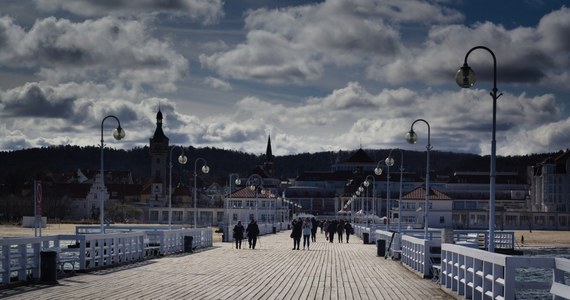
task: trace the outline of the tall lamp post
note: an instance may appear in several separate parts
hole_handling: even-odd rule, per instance
[[[407,133],[406,138],[407,142],[414,145],[417,141],[417,134],[413,130],[413,126],[419,121],[423,122],[427,125],[428,131],[428,142],[426,147],[427,151],[426,172],[425,204],[424,215],[424,239],[428,240],[428,222],[429,200],[429,195],[430,191],[429,182],[429,177],[430,179],[429,173],[430,151],[432,148],[430,141],[430,125],[426,120],[422,119],[416,119],[412,124],[409,132]]]
[[[261,191],[263,195],[266,192],[263,188],[263,179],[260,175],[256,174],[253,174],[249,176],[247,180],[246,185],[249,185],[251,191],[254,191],[255,199],[255,219],[257,222],[258,218],[258,194],[257,190],[260,186],[262,190]]]
[[[104,121],[109,118],[114,118],[118,124],[117,128],[113,130],[113,136],[116,140],[120,140],[125,137],[125,131],[121,128],[120,121],[117,117],[112,115],[108,115],[102,119],[101,126],[101,142],[100,151],[101,153],[100,158],[100,162],[101,166],[100,169],[101,183],[99,192],[100,210],[100,227],[101,233],[105,233],[104,220],[104,205],[105,195],[104,174],[104,148],[103,129]]]
[[[496,164],[496,120],[497,100],[502,94],[497,94],[498,91],[497,86],[497,71],[495,54],[488,48],[484,46],[475,46],[466,53],[463,66],[458,71],[456,74],[456,81],[459,86],[463,88],[471,88],[476,81],[476,76],[474,71],[468,66],[467,61],[469,54],[476,49],[483,49],[489,52],[493,59],[493,88],[490,94],[492,98],[493,102],[492,129],[492,133],[490,171],[490,187],[489,210],[489,234],[488,251],[493,253],[495,248],[494,243],[495,211],[495,200]]]
[[[168,215],[168,220],[169,230],[171,229],[172,219],[172,193],[173,195],[172,188],[172,166],[173,168],[172,161],[172,152],[175,148],[179,148],[181,149],[181,153],[179,157],[178,158],[178,162],[183,165],[187,163],[188,159],[185,155],[184,153],[184,149],[182,147],[178,146],[173,146],[170,151],[169,175],[169,199],[168,204],[169,208]]]
[[[228,229],[229,229],[231,224],[230,223],[231,219],[229,214],[227,210],[230,208],[232,195],[232,180],[234,176],[236,177],[235,182],[235,184],[236,186],[241,184],[241,181],[239,177],[239,174],[235,173],[231,173],[229,176],[229,199],[226,205],[226,211],[227,217],[228,223],[227,221]]]
[[[370,183],[368,180],[368,178],[372,178],[373,183],[372,200],[372,211],[374,212],[373,217],[373,224],[375,224],[375,215],[376,217],[375,208],[375,193],[376,195],[375,188],[376,184],[375,181],[375,177],[371,175],[367,175],[364,182],[363,183],[366,188],[368,188],[370,184]]]
[[[402,232],[401,231],[401,204],[402,192],[403,172],[404,168],[403,167],[403,151],[400,149],[396,149],[399,150],[401,155],[400,158],[400,179],[399,190],[398,211],[398,233]],[[393,149],[389,152],[389,155],[385,160],[386,165],[390,167],[394,165],[395,161],[392,157],[392,153]]]
[[[201,158],[197,158],[195,161],[194,168],[194,190],[193,194],[194,206],[194,228],[197,228],[197,164],[199,160],[203,161],[204,164],[201,169],[204,174],[210,173],[209,172],[209,168],[205,159]]]
[[[387,182],[387,191],[386,198],[387,196],[386,203],[387,201],[386,214],[386,228],[387,232],[389,229],[389,225],[390,197],[390,175],[389,170],[390,166],[386,161],[387,171]],[[382,169],[380,166],[380,162],[378,162],[377,166],[374,171],[375,171],[375,174],[380,175],[382,174]]]
[[[362,198],[365,198],[361,195],[364,190],[364,189],[361,184],[357,189],[355,192],[355,194],[359,199],[360,197],[360,207],[359,207],[361,214],[360,223],[363,223],[364,221],[364,199]]]

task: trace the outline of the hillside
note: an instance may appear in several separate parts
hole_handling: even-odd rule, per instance
[[[100,147],[64,146],[37,148],[6,152],[0,152],[0,184],[4,190],[9,189],[17,190],[28,182],[47,176],[57,179],[67,173],[79,170],[100,170]],[[190,147],[185,150],[189,160],[188,164],[182,167],[187,177],[193,175],[194,161],[197,157],[206,159],[211,169],[209,180],[226,185],[229,173],[238,173],[244,176],[258,164],[262,163],[264,157],[242,152],[213,148],[196,148]],[[305,171],[328,171],[334,163],[346,161],[354,151],[304,153],[285,156],[278,156],[274,158],[276,175],[282,179],[293,178]],[[150,156],[148,147],[127,150],[104,149],[105,170],[131,170],[135,182],[145,182],[150,174]],[[489,171],[489,157],[470,154],[432,151],[430,158],[430,168],[439,175],[449,175],[456,171]],[[497,157],[497,172],[517,172],[524,177],[527,167],[537,164],[550,156],[557,156],[556,152],[521,156]],[[404,151],[404,166],[407,171],[425,173],[425,152],[413,151]],[[388,156],[389,150],[365,150],[374,161],[382,161]],[[400,153],[396,151],[392,153],[398,161]]]

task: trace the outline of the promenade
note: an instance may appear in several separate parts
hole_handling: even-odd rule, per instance
[[[132,264],[59,278],[57,285],[34,284],[0,291],[0,298],[15,299],[231,299],[416,299],[456,299],[444,292],[430,280],[421,278],[395,261],[376,256],[376,245],[363,245],[361,238],[351,236],[351,243],[330,243],[324,240],[324,235],[317,233],[317,242],[311,244],[310,250],[292,250],[292,242],[288,231],[261,237],[255,250],[248,249],[246,241],[240,249],[235,249],[234,244],[217,242],[212,248],[193,253],[168,256]]]

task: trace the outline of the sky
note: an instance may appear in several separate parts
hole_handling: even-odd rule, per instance
[[[469,50],[477,46],[488,47],[496,57],[497,89],[502,95],[497,99],[496,118],[497,155],[503,156],[551,152],[570,149],[570,2],[554,0],[431,0],[337,0],[315,1],[287,0],[96,0],[3,0],[0,9],[0,151],[64,145],[100,146],[101,132],[106,146],[119,149],[147,146],[155,128],[158,109],[163,113],[163,129],[171,145],[220,148],[256,154],[264,153],[269,134],[274,155],[365,149],[402,149],[424,151],[429,139],[433,150],[488,155],[491,151],[493,103],[490,93],[493,87],[494,56],[485,49]],[[464,62],[468,51],[467,63],[477,75],[477,83],[470,89],[460,88],[455,82],[455,74]],[[112,131],[118,124],[109,114],[117,117],[126,133],[125,139],[113,140]],[[418,136],[417,145],[408,144],[404,138],[412,125]]]

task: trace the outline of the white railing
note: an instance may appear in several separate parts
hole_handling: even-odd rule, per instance
[[[564,278],[570,271],[570,260],[560,258],[512,256],[494,253],[451,244],[442,244],[440,285],[450,292],[469,299],[516,299],[515,290],[521,289],[546,290],[550,288],[550,293],[554,294],[554,299],[570,299],[570,287],[565,282]],[[516,276],[519,269],[528,269],[530,268],[553,269],[552,281],[525,281]]]
[[[438,239],[430,240],[426,240],[404,235],[401,240],[401,263],[404,265],[417,272],[423,277],[432,277],[432,267],[434,263],[438,263],[440,259],[440,249],[441,241]]]
[[[111,230],[105,234],[96,233],[92,234],[58,235],[39,237],[5,238],[0,240],[0,264],[1,284],[9,284],[17,281],[22,282],[27,280],[40,278],[40,264],[41,252],[48,251],[56,252],[56,268],[60,271],[86,270],[136,261],[145,259],[159,255],[167,255],[186,251],[185,243],[187,237],[192,237],[192,248],[204,248],[213,246],[213,235],[211,229],[186,229],[162,230],[149,230],[143,231],[136,227],[132,231],[126,230]],[[75,232],[99,232],[101,229],[93,230],[89,227],[81,226]]]
[[[481,249],[485,248],[488,243],[488,231],[482,230],[453,230],[454,241],[457,242],[459,241],[477,244]],[[515,241],[514,232],[504,231],[495,231],[495,237],[494,241],[496,249],[514,249]]]

